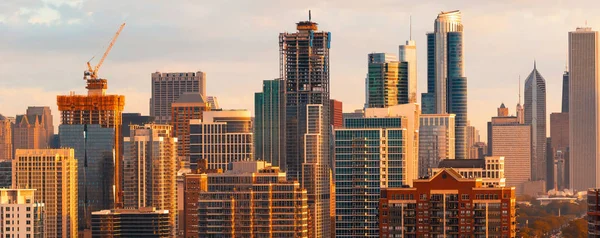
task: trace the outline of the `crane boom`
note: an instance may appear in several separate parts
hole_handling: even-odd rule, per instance
[[[115,43],[118,37],[123,29],[125,25],[125,23],[123,23],[115,34],[105,52],[103,56],[99,61],[98,63],[93,69],[90,63],[91,60],[87,62],[88,70],[88,72],[86,72],[85,76],[89,76],[89,79],[98,79],[98,72],[104,61],[108,55]]]

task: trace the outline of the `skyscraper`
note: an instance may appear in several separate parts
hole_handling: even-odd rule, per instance
[[[382,108],[401,104],[409,103],[408,84],[408,62],[399,62],[395,55],[383,53],[372,53],[368,55],[368,72],[366,80],[366,103],[365,107],[370,108]]]
[[[480,138],[479,131],[475,127],[470,125],[470,122],[467,123],[466,132],[466,137],[467,155],[466,159],[479,159],[478,144],[480,142]]]
[[[448,159],[455,159],[455,114],[423,114],[420,116],[419,133],[419,164],[419,177],[429,176],[429,169],[436,168],[441,160]]]
[[[408,74],[407,72],[408,80],[408,103],[417,103],[417,57],[416,42],[412,38],[412,28],[409,36],[411,36],[405,45],[399,45],[399,62],[407,62],[408,66],[407,68]]]
[[[191,120],[190,125],[190,166],[192,170],[201,168],[202,161],[207,160],[208,169],[219,169],[226,170],[230,162],[248,160],[253,159],[253,138],[251,116],[250,112],[246,110],[223,110],[221,111],[210,111],[204,112],[202,120]]]
[[[12,142],[13,142],[12,137],[12,123],[7,118],[0,114],[0,161],[8,161],[12,160],[13,149]]]
[[[550,113],[550,127],[551,149],[549,152],[554,159],[555,163],[559,163],[558,165],[562,164],[564,166],[557,166],[558,171],[556,172],[565,176],[555,178],[555,181],[559,184],[563,186],[558,186],[560,190],[568,188],[569,184],[568,182],[569,178],[569,131],[569,113]],[[547,186],[548,190],[549,189],[554,187],[554,181],[551,180],[552,184],[548,183],[548,184],[553,186]],[[548,165],[554,169],[554,164]],[[559,169],[563,168],[564,171]]]
[[[130,136],[124,138],[124,206],[127,208],[132,208],[136,209],[146,207],[153,207],[160,210],[168,210],[169,218],[169,224],[172,230],[174,236],[176,228],[177,204],[176,179],[177,149],[176,145],[178,139],[171,136],[171,126],[167,125],[149,124],[144,126],[132,126]]]
[[[255,93],[255,118],[253,127],[254,129],[254,158],[266,161],[285,170],[285,158],[284,143],[285,122],[284,99],[285,84],[283,80],[279,79],[272,80],[263,80],[262,92]]]
[[[524,110],[525,108],[525,124],[530,125],[532,134],[531,137],[532,143],[531,154],[532,152],[531,161],[531,181],[546,180],[546,169],[547,171],[546,161],[546,89],[545,80],[538,71],[534,61],[534,68],[526,80],[524,89],[525,99]]]
[[[330,169],[329,158],[329,120],[330,80],[329,53],[331,36],[331,32],[318,31],[317,22],[312,22],[309,16],[309,20],[297,23],[297,32],[291,33],[280,33],[279,39],[280,53],[280,67],[281,77],[286,83],[285,95],[286,125],[285,139],[286,147],[286,160],[287,176],[293,180],[304,181],[302,177],[303,173],[302,169],[306,153],[320,154],[313,163],[321,164],[326,171],[315,171],[315,176],[309,179],[320,182],[320,191],[327,191],[317,195],[319,202],[309,197],[309,206],[315,207],[319,214],[311,214],[311,230],[310,234],[314,237],[322,237],[330,235],[330,177],[328,173]],[[309,133],[308,126],[308,105],[321,105],[319,125],[321,139],[318,143],[318,151],[305,152],[305,134]]]
[[[334,129],[335,128],[342,128],[343,126],[343,103],[340,101],[334,99],[330,99],[330,122]]]
[[[150,116],[154,117],[157,124],[168,124],[171,120],[171,104],[177,100],[184,92],[197,92],[206,97],[206,73],[199,71],[197,72],[176,72],[164,73],[158,72],[152,73],[152,96],[150,100]]]
[[[562,91],[561,110],[561,112],[566,113],[570,112],[569,111],[569,71],[565,70],[564,75],[563,73]]]
[[[600,97],[598,89],[599,82],[598,51],[598,32],[587,27],[585,28],[579,28],[569,33],[569,111],[570,151],[570,177],[571,189],[579,191],[585,191],[589,188],[596,188],[600,187]]]
[[[423,114],[445,114],[447,113],[456,114],[456,159],[463,159],[467,158],[466,139],[467,113],[467,80],[464,74],[464,69],[463,64],[464,58],[463,51],[463,26],[461,22],[461,11],[442,12],[440,13],[434,23],[434,32],[427,33],[428,83],[428,88],[427,93],[422,94]]]
[[[16,122],[13,127],[13,150],[20,149],[39,149],[48,148],[49,143],[47,136],[46,128],[44,126],[45,122],[43,117],[39,115],[17,115]]]
[[[18,149],[13,162],[13,187],[17,189],[35,189],[35,202],[44,203],[44,231],[45,237],[51,238],[78,237],[78,216],[77,205],[78,201],[77,180],[77,163],[73,149]]]
[[[172,127],[173,136],[178,139],[177,148],[178,156],[182,157],[182,159],[189,160],[190,142],[190,120],[197,119],[202,119],[203,111],[209,111],[210,107],[203,95],[197,92],[185,92],[177,100],[172,103],[171,108],[171,119],[170,123]]]
[[[46,133],[46,137],[49,141],[51,139],[54,134],[53,116],[52,116],[51,112],[50,107],[46,106],[31,106],[27,108],[26,115],[37,115],[42,117],[43,125],[47,134]]]

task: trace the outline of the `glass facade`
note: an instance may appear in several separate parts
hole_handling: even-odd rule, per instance
[[[284,82],[279,79],[272,80],[263,80],[263,91],[255,94],[255,109],[254,132],[255,158],[269,162],[274,166],[278,166],[285,170],[285,161],[282,141],[283,137],[284,124],[283,97],[284,87]]]
[[[379,233],[378,211],[381,188],[401,187],[406,184],[406,124],[406,119],[402,118],[347,118],[345,122],[345,129],[335,129],[335,162],[336,218],[336,237],[354,237],[363,236],[378,237]]]
[[[113,153],[115,145],[115,132],[114,128],[104,128],[100,125],[96,124],[92,125],[83,124],[75,125],[63,125],[59,125],[59,136],[62,147],[75,149],[74,150],[78,166],[78,202],[79,222],[80,228],[88,228],[91,217],[91,212],[105,209],[109,209],[113,207],[114,161]]]
[[[395,59],[395,56],[383,53],[374,53],[369,55],[367,82],[367,107],[374,108],[383,108],[400,104],[404,104],[409,102],[408,68],[408,62],[400,62]]]

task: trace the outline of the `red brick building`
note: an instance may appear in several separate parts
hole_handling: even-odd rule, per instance
[[[330,122],[334,127],[335,128],[342,128],[343,126],[343,106],[342,102],[334,99],[330,99]]]
[[[190,120],[195,119],[202,119],[203,111],[210,111],[211,109],[209,105],[205,100],[202,94],[192,92],[182,94],[177,100],[171,104],[171,117],[172,121],[170,123],[173,127],[173,136],[178,138],[177,148],[178,156],[187,157],[189,156],[190,138]]]
[[[480,179],[465,179],[453,169],[444,169],[430,179],[415,179],[412,188],[390,188],[381,190],[379,221],[380,237],[482,237],[511,238],[516,236],[515,188],[501,187],[483,187]]]

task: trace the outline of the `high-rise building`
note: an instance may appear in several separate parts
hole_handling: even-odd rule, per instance
[[[178,194],[178,198],[181,202],[181,206],[178,205],[181,219],[179,219],[179,224],[183,231],[183,237],[199,237],[198,225],[200,221],[198,219],[198,202],[200,197],[200,193],[208,191],[207,178],[207,174],[201,174],[187,173],[182,175],[182,180],[181,193]],[[179,194],[183,195],[179,198]]]
[[[26,115],[17,115],[16,122],[13,127],[12,138],[13,136],[13,150],[20,149],[41,149],[48,148],[49,146],[46,129],[44,126],[45,122],[43,117],[39,115]]]
[[[0,208],[2,212],[2,218],[3,222],[0,226],[0,235],[3,237],[21,237],[41,238],[45,237],[43,228],[44,222],[44,204],[35,201],[35,189],[0,189]]]
[[[343,126],[343,103],[340,101],[334,99],[330,99],[330,122],[334,129],[335,128],[342,128]]]
[[[383,53],[372,53],[368,55],[368,71],[366,81],[366,101],[365,108],[382,108],[399,104],[404,104],[409,102],[408,87],[408,63],[398,61],[395,55]]]
[[[78,217],[77,162],[73,149],[18,149],[13,160],[13,188],[18,189],[35,189],[35,202],[40,203],[44,203],[44,231],[45,237],[53,238],[78,237]]]
[[[436,168],[441,160],[448,159],[455,159],[455,114],[421,114],[419,128],[419,151],[418,155],[419,161],[419,177],[423,177],[428,175],[431,168]]]
[[[404,152],[412,148],[407,143],[407,125],[413,122],[402,116],[397,117],[369,118],[349,118],[345,120],[344,128],[335,129],[335,181],[336,237],[378,237],[378,209],[380,190],[384,188],[399,187],[410,183],[407,171],[412,170],[403,163],[407,160]]]
[[[481,179],[482,185],[484,187],[494,186],[495,187],[506,187],[506,181],[504,173],[504,157],[498,156],[486,156],[481,159],[455,160],[443,160],[439,163],[438,168],[432,168],[429,175],[433,176],[447,168],[451,168],[458,172],[462,177],[472,179]]]
[[[483,237],[516,237],[516,200],[515,189],[508,187],[484,187],[481,179],[474,179],[464,178],[453,169],[442,169],[433,178],[415,180],[412,188],[391,188],[383,190],[381,194],[379,209],[380,213],[379,220],[380,237],[386,238],[395,237]],[[429,214],[424,219],[421,214]]]
[[[114,164],[115,132],[114,128],[105,128],[98,124],[80,124],[66,125],[64,124],[59,126],[59,135],[62,147],[75,149],[74,150],[78,166],[78,206],[79,230],[91,230],[91,213],[95,211],[114,208],[114,201],[113,186],[115,182],[114,179]]]
[[[0,161],[0,188],[11,188],[12,186],[12,160],[13,159],[9,160]]]
[[[286,82],[285,95],[285,119],[286,123],[285,140],[285,154],[287,174],[290,180],[303,181],[303,164],[305,160],[305,136],[308,132],[308,105],[322,105],[319,123],[320,132],[319,151],[310,152],[320,154],[315,162],[322,165],[321,167],[327,171],[319,171],[310,179],[318,182],[323,194],[318,194],[319,202],[309,198],[309,204],[319,210],[319,214],[311,214],[311,224],[310,233],[312,237],[322,237],[330,234],[330,206],[329,178],[328,171],[330,171],[329,140],[330,130],[329,125],[330,79],[329,51],[331,44],[331,32],[318,31],[318,24],[311,21],[310,16],[308,21],[302,21],[296,24],[297,32],[290,33],[286,32],[279,35],[280,61],[280,77]]]
[[[587,212],[588,228],[588,237],[600,237],[600,189],[596,188],[592,188],[587,191],[587,202],[588,208]]]
[[[511,116],[506,117],[493,117],[488,124],[488,153],[492,156],[501,156],[505,158],[504,162],[506,183],[506,187],[515,187],[517,195],[523,194],[524,190],[524,183],[530,181],[531,177],[531,126],[526,124],[519,123],[517,117]]]
[[[497,116],[500,117],[505,117],[509,116],[509,111],[504,104],[503,102],[500,107],[497,110]]]
[[[130,126],[133,125],[144,126],[142,125],[150,124],[154,123],[154,117],[150,116],[144,116],[140,114],[142,113],[122,113],[122,119],[121,132],[119,140],[119,148],[123,148],[123,138],[129,136],[130,134]],[[123,150],[120,150],[120,154],[119,158],[123,158]],[[122,173],[122,168],[121,170],[121,175]],[[122,180],[121,182],[121,187],[122,185]]]
[[[423,111],[424,114],[456,114],[456,147],[455,151],[456,155],[456,159],[464,159],[467,157],[466,138],[467,114],[467,79],[464,75],[464,68],[463,63],[464,59],[463,30],[463,26],[461,22],[461,11],[442,12],[440,13],[434,23],[434,32],[427,33],[428,83],[428,91],[422,95]]]
[[[172,137],[172,127],[168,125],[150,124],[143,126],[131,126],[130,136],[124,138],[124,207],[131,208],[153,207],[160,210],[168,210],[170,227],[174,233],[176,229],[177,201],[176,197],[177,151],[177,138]]]
[[[251,116],[249,111],[245,110],[223,110],[221,111],[210,111],[204,112],[202,120],[191,120],[190,127],[190,166],[192,170],[198,169],[202,160],[206,160],[208,164],[208,169],[219,169],[226,170],[229,163],[234,161],[253,160],[253,138]]]
[[[169,222],[170,215],[168,210],[159,210],[152,208],[140,208],[138,209],[117,209],[96,211],[92,213],[92,237],[96,238],[105,237],[151,237],[162,238],[173,237],[172,232],[173,228]]]
[[[255,118],[253,127],[254,129],[254,158],[266,161],[285,170],[285,154],[284,141],[285,123],[284,98],[285,84],[283,80],[278,79],[272,80],[264,80],[262,86],[262,92],[255,93]]]
[[[209,111],[210,107],[203,95],[197,92],[185,92],[175,101],[171,105],[171,119],[170,123],[172,127],[173,136],[178,139],[177,148],[178,157],[179,156],[186,160],[189,160],[190,146],[190,120],[201,119],[204,111]]]
[[[470,122],[467,122],[466,132],[466,136],[467,154],[467,159],[476,159],[480,158],[478,149],[479,149],[478,145],[476,144],[480,142],[480,138],[479,131],[475,127],[470,125]]]
[[[526,80],[525,83],[524,93],[525,97],[524,109],[525,113],[525,124],[530,125],[532,134],[531,137],[532,143],[531,154],[532,152],[531,161],[531,180],[533,181],[546,180],[546,169],[547,171],[546,161],[546,89],[545,80],[538,71],[534,61],[534,68]]]
[[[408,74],[407,72],[408,80],[408,103],[416,103],[417,101],[417,57],[416,42],[412,38],[412,30],[410,40],[406,41],[406,45],[399,45],[399,62],[407,62],[408,66],[407,68]]]
[[[274,167],[264,161],[241,161],[232,163],[232,169],[221,173],[208,173],[208,191],[200,193],[198,204],[198,237],[309,237],[307,192],[302,187],[298,181],[287,180],[285,172],[281,172],[278,167]]]
[[[569,111],[569,71],[565,70],[564,75],[563,73],[562,91],[561,110],[561,112],[566,113],[570,112]]]
[[[115,188],[114,203],[117,207],[122,206],[122,166],[121,147],[119,142],[121,138],[122,112],[124,108],[125,100],[125,96],[119,95],[106,95],[107,85],[107,79],[87,79],[87,87],[88,91],[87,95],[76,95],[72,93],[69,95],[61,95],[57,96],[57,101],[58,109],[61,114],[61,125],[99,125],[104,128],[114,128],[114,174],[113,179]]]
[[[570,177],[571,189],[578,191],[587,191],[588,188],[600,188],[600,99],[598,87],[599,68],[598,63],[598,32],[587,27],[585,28],[577,28],[576,31],[569,32],[569,116],[570,145],[569,147]]]
[[[0,161],[3,161],[12,160],[13,148],[12,132],[12,128],[13,124],[7,118],[0,114]]]
[[[158,72],[152,73],[152,96],[150,100],[150,116],[155,117],[155,123],[162,124],[167,124],[171,122],[171,104],[177,100],[184,92],[197,92],[206,98],[206,73],[199,71],[196,72],[174,72],[164,73]]]
[[[550,154],[554,160],[554,163],[549,165],[553,171],[556,163],[557,176],[552,180],[552,184],[548,183],[547,189],[555,188],[554,180],[562,186],[557,186],[559,190],[563,190],[569,186],[568,178],[569,180],[569,113],[561,112],[563,113],[550,113],[550,127],[551,149],[548,154]],[[563,176],[558,176],[559,173]]]
[[[31,106],[27,108],[26,115],[37,115],[42,117],[43,125],[45,129],[46,133],[46,137],[49,141],[51,139],[54,134],[53,116],[52,116],[51,112],[50,107],[46,106]]]

